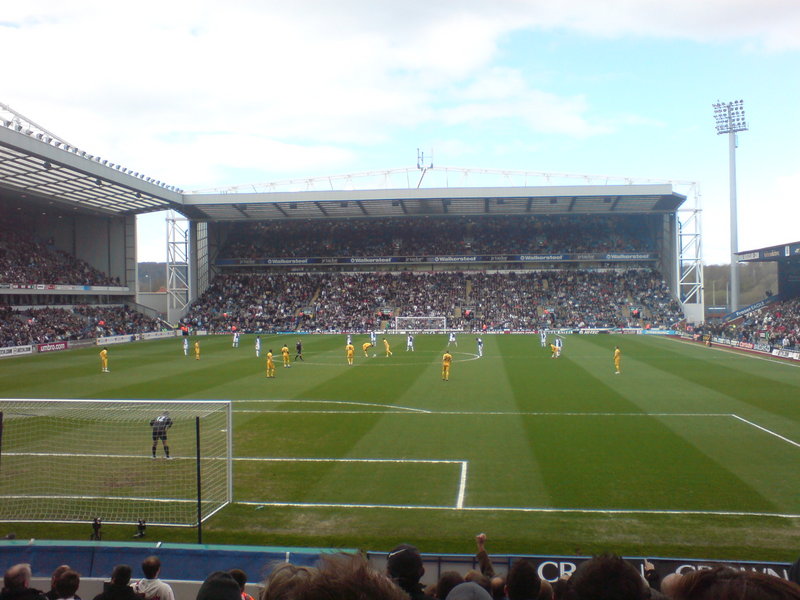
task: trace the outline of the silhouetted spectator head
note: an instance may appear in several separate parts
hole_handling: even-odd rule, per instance
[[[114,567],[111,577],[111,581],[113,584],[125,586],[129,584],[132,574],[132,568],[128,565],[122,564]]]
[[[393,549],[389,554],[387,558],[387,574],[399,583],[400,587],[404,587],[403,583],[417,584],[425,572],[421,556],[417,548],[412,545],[406,544],[400,544]]]
[[[150,579],[154,579],[158,577],[161,568],[161,564],[160,559],[156,556],[153,555],[146,558],[142,563],[141,568],[145,578]]]
[[[290,600],[294,598],[294,591],[297,586],[301,585],[315,574],[317,569],[309,567],[299,566],[288,563],[281,563],[275,567],[266,580],[259,600]]]
[[[243,592],[245,588],[247,581],[247,574],[243,570],[239,569],[229,569],[228,572],[240,586],[240,590]]]
[[[4,573],[4,588],[9,591],[20,590],[30,587],[30,583],[32,576],[31,565],[26,563],[21,563],[12,566]]]
[[[674,597],[675,590],[678,585],[682,579],[682,575],[678,573],[670,573],[664,577],[661,581],[659,588],[662,593],[670,597]]]
[[[323,556],[319,569],[296,587],[291,600],[409,600],[407,595],[395,585],[383,574],[373,569],[361,554],[338,554]]]
[[[445,600],[491,600],[490,594],[481,586],[474,582],[464,582],[454,587],[447,596]]]
[[[59,598],[63,599],[68,598],[72,598],[78,590],[80,583],[80,574],[71,569],[68,569],[60,574],[56,580],[55,585],[55,590]]]
[[[644,600],[649,597],[649,589],[640,574],[635,567],[620,557],[609,554],[604,554],[593,558],[581,564],[576,570],[570,580],[576,600]]]
[[[221,571],[216,571],[209,575],[200,587],[196,596],[196,600],[241,600],[241,590],[237,581],[229,573]]]
[[[55,584],[57,580],[62,574],[71,569],[69,565],[64,564],[59,566],[55,569],[51,575],[50,588],[51,590],[55,591]]]
[[[455,571],[446,571],[441,574],[436,586],[436,599],[445,600],[449,592],[457,585],[464,582],[464,577],[459,573]]]
[[[529,559],[519,559],[512,564],[506,579],[506,594],[509,600],[533,600],[537,598],[541,588],[541,580],[538,574],[536,564]]]
[[[472,582],[476,583],[482,587],[491,594],[492,590],[490,578],[479,571],[473,569],[468,571],[463,580],[467,582]]]
[[[789,580],[797,584],[800,584],[800,558],[798,558],[792,565],[789,570]]]
[[[550,583],[546,580],[541,580],[541,584],[539,594],[536,600],[552,600],[554,597],[554,593],[553,588]]]
[[[741,571],[722,566],[709,569],[695,571],[684,575],[676,588],[674,599],[679,600],[800,600],[800,587],[796,584],[781,578],[754,571]]]
[[[503,600],[506,598],[505,589],[506,582],[504,578],[500,576],[496,576],[491,578],[491,587],[490,594],[494,600]]]

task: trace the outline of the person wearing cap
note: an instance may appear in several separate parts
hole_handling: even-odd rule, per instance
[[[475,582],[467,581],[456,586],[450,591],[446,597],[446,600],[492,600],[490,594],[481,586]]]
[[[401,589],[407,593],[412,600],[434,600],[431,596],[426,595],[423,590],[423,585],[419,582],[425,572],[421,556],[417,548],[408,544],[400,544],[391,551],[387,558],[387,574]]]

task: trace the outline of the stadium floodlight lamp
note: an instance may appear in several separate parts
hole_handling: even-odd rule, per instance
[[[738,243],[738,227],[737,204],[735,151],[737,144],[736,133],[748,130],[744,108],[743,100],[739,99],[728,103],[718,101],[713,104],[717,135],[727,134],[729,138],[729,177],[730,199],[730,244],[731,248],[730,261],[730,286],[729,307],[730,313],[739,309],[739,283],[737,263]]]
[[[748,129],[746,121],[743,100],[724,103],[719,101],[713,104],[717,134],[726,134],[744,131]]]

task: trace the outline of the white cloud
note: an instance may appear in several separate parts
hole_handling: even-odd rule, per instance
[[[800,188],[800,172],[779,176],[767,181],[755,181],[754,185],[742,186],[738,197],[739,217],[739,247],[741,251],[757,248],[800,241],[800,231],[797,226],[800,221],[800,200],[798,192]]]
[[[89,152],[185,189],[242,184],[242,173],[253,173],[257,180],[357,170],[374,155],[391,156],[392,148],[408,143],[403,135],[424,135],[437,124],[451,125],[415,143],[432,140],[438,163],[474,162],[476,156],[500,157],[539,151],[543,134],[560,135],[578,144],[594,136],[633,130],[666,129],[668,125],[627,107],[616,114],[600,113],[590,85],[555,87],[555,82],[578,75],[541,64],[549,79],[511,66],[500,53],[513,34],[564,31],[600,38],[650,38],[730,44],[747,52],[791,53],[800,49],[800,3],[796,0],[567,0],[456,0],[365,3],[361,0],[247,1],[174,0],[166,3],[144,0],[135,4],[98,0],[8,2],[0,19],[0,52],[11,59],[4,63],[3,101]],[[709,246],[725,236],[724,205],[707,229]],[[787,185],[776,183],[770,197],[795,205],[789,177]],[[774,231],[776,224],[758,213],[746,217],[761,232]],[[510,131],[508,139],[482,144],[482,131]],[[618,75],[614,65],[593,75],[599,80]],[[557,170],[576,170],[567,163]],[[622,151],[620,165],[630,158]]]

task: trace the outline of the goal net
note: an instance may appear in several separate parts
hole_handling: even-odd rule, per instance
[[[231,402],[208,401],[21,400],[0,400],[0,521],[56,522],[91,521],[98,516],[103,522],[135,524],[141,518],[148,524],[195,526],[229,503],[232,495],[231,444]],[[166,458],[162,439],[158,440],[156,459],[152,454],[154,431],[150,421],[166,413],[173,424],[166,430],[170,459]]]
[[[447,329],[447,318],[442,316],[410,317],[403,317],[399,316],[394,318],[394,327],[396,331],[438,331]]]

